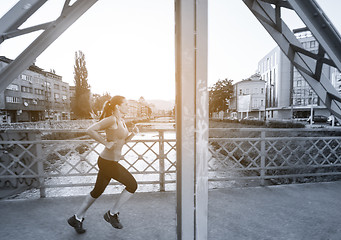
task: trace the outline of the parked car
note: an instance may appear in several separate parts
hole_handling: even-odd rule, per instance
[[[313,118],[313,122],[320,123],[326,123],[328,119],[329,118],[323,115],[314,115]],[[310,116],[307,120],[307,122],[310,122],[311,117]]]

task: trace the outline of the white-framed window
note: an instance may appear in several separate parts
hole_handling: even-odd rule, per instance
[[[9,103],[20,103],[20,98],[16,97],[8,96],[6,96],[6,102]]]
[[[15,91],[19,91],[19,86],[15,84],[9,84],[7,88],[6,89]]]
[[[27,81],[31,83],[32,83],[32,76],[26,75],[27,74],[22,74],[20,75],[22,80]]]

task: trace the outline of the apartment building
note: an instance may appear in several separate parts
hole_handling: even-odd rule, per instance
[[[231,100],[230,107],[232,112],[231,116],[239,119],[248,118],[264,119],[265,113],[265,82],[259,74],[255,74],[248,78],[234,84],[234,95]]]
[[[143,97],[139,97],[141,98],[138,101],[134,100],[128,100],[128,112],[126,115],[127,118],[147,118],[151,116],[152,112],[150,104],[147,103]]]
[[[309,118],[312,108],[315,114],[319,114],[329,116],[329,111],[319,99],[315,93],[293,65],[290,62],[278,46],[277,46],[259,61],[258,66],[258,71],[264,81],[265,79],[266,87],[266,117],[269,119],[273,119]],[[295,35],[305,49],[312,52],[317,53],[318,49],[318,43],[307,28],[303,28],[294,30]],[[323,68],[323,72],[327,78],[329,78],[333,85],[341,94],[341,76],[339,71],[332,67],[324,65]]]
[[[15,79],[13,81],[4,91],[0,93],[0,122],[23,122],[38,121],[48,119],[53,119],[57,120],[70,119],[70,103],[69,84],[62,81],[62,77],[52,72],[45,71],[34,64],[33,64]],[[8,65],[12,60],[0,55],[0,69],[1,69]]]

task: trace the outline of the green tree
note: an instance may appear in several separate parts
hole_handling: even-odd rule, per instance
[[[79,50],[78,52],[75,52],[74,78],[75,88],[75,102],[73,111],[75,114],[77,118],[89,118],[90,114],[90,86],[88,83],[88,72],[86,66],[85,56],[83,52]]]
[[[98,115],[102,110],[103,106],[106,101],[111,99],[111,95],[107,92],[102,95],[97,94],[93,94],[92,101],[92,106],[91,104],[92,112]]]
[[[233,80],[228,80],[227,78],[223,80],[219,80],[210,88],[209,93],[209,111],[210,115],[214,112],[225,111],[230,108],[229,107],[230,99],[232,98],[233,94],[233,86],[232,84]]]

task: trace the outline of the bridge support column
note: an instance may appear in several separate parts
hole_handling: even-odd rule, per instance
[[[208,103],[207,80],[207,0],[176,0],[175,12],[176,36],[176,103],[177,165],[177,238],[186,240],[193,239],[207,239],[208,189],[208,175],[207,171],[208,151]]]

